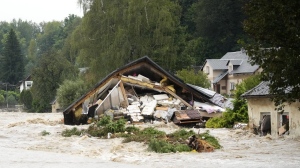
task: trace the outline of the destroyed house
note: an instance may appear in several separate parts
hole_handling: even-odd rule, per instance
[[[145,56],[134,61],[112,72],[104,78],[92,89],[64,110],[64,123],[68,125],[83,124],[88,123],[89,119],[98,118],[104,115],[108,115],[113,119],[117,119],[122,117],[126,118],[132,122],[136,122],[151,121],[155,119],[162,119],[166,121],[172,120],[181,123],[198,122],[202,119],[199,112],[198,114],[193,105],[196,102],[213,104],[210,99],[210,96],[186,84],[174,75],[168,72],[152,61],[149,57]],[[218,110],[221,107],[215,106]]]

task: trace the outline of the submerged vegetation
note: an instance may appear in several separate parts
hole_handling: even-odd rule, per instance
[[[85,130],[79,130],[75,127],[71,129],[67,129],[62,132],[62,136],[67,137],[72,137],[70,136],[74,135],[80,136],[84,131]]]
[[[48,132],[45,130],[44,129],[41,133],[42,136],[50,135],[50,132]]]
[[[62,136],[69,137],[73,135],[77,135],[78,136],[84,133],[90,135],[94,137],[107,138],[124,138],[122,143],[126,143],[134,141],[148,144],[148,149],[155,152],[159,153],[182,152],[187,152],[192,150],[188,145],[188,138],[195,134],[195,132],[191,130],[183,129],[178,130],[170,134],[168,134],[153,127],[148,127],[143,129],[133,126],[127,126],[126,128],[126,123],[124,119],[120,119],[116,121],[111,120],[109,116],[106,116],[97,121],[91,124],[87,130],[79,130],[75,127],[72,129],[67,129],[62,132]],[[220,149],[221,146],[216,138],[210,135],[208,131],[201,134],[197,134],[196,137],[200,139],[204,139],[206,141],[216,149]]]

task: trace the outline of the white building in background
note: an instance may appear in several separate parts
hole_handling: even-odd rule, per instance
[[[211,85],[210,89],[220,94],[231,94],[235,90],[235,86],[240,83],[245,79],[253,75],[261,72],[263,70],[257,65],[252,65],[250,64],[248,55],[243,51],[237,51],[235,52],[228,52],[220,59],[207,59],[205,62],[203,68],[202,66],[202,71],[207,74],[208,79],[211,83]]]
[[[29,76],[22,80],[20,86],[20,94],[23,90],[27,90],[31,88],[33,83],[33,81],[31,79],[31,75],[29,75]]]

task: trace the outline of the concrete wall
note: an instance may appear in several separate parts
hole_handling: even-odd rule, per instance
[[[60,111],[61,110],[60,107],[59,103],[56,101],[52,104],[52,113],[55,113]]]
[[[238,83],[239,84],[244,80],[249,77],[253,75],[251,74],[235,74],[233,75],[228,75],[227,86],[227,88],[226,93],[228,94],[232,94],[231,87],[231,83],[234,83],[235,85],[235,90]]]
[[[227,80],[221,80],[220,82],[219,80],[220,88],[220,94],[227,94],[227,90],[228,86],[227,84]],[[223,87],[227,88],[223,90],[222,87]],[[224,78],[227,79],[227,77]]]
[[[214,75],[212,67],[207,63],[204,65],[203,72],[207,74],[207,77],[208,79],[211,83],[210,89],[214,90],[213,89],[213,82],[212,84],[214,77]],[[209,68],[209,72],[207,72],[207,66]]]
[[[270,99],[268,98],[249,98],[247,99],[248,103],[248,107],[249,123],[250,128],[252,128],[254,123],[255,126],[258,126],[261,119],[262,112],[263,113],[265,113],[269,112],[271,116],[271,134],[277,136],[278,134],[278,129],[281,125],[280,124],[280,116],[282,115],[275,110],[274,102],[270,101]],[[300,104],[298,100],[297,102],[290,104],[292,105],[286,104],[286,105],[284,109],[286,114],[290,115],[289,116],[289,125],[290,135],[292,136],[299,137],[300,135],[300,112],[298,109],[299,106],[300,108]]]
[[[207,63],[204,65],[203,72],[207,74],[207,77],[208,79],[211,83],[210,89],[213,90],[214,86],[213,88],[213,80],[220,75],[223,71],[224,70],[214,70],[213,72],[213,68]],[[209,68],[209,72],[207,72],[207,67]]]

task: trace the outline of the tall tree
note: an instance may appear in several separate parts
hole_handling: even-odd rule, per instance
[[[205,88],[208,88],[210,86],[210,82],[207,78],[207,74],[206,74],[200,70],[197,72],[193,69],[183,69],[179,71],[176,71],[176,76],[177,76],[181,79],[186,83],[192,84],[198,86]]]
[[[276,95],[275,98],[276,106],[286,101],[291,102],[300,97],[300,75],[299,77],[300,70],[299,66],[300,62],[300,41],[299,37],[300,31],[300,1],[296,0],[291,0],[287,2],[282,0],[275,0],[271,1],[263,0],[250,0],[245,7],[245,11],[248,16],[244,23],[244,30],[253,37],[253,42],[245,46],[250,57],[253,62],[260,65],[263,69],[262,76],[264,80],[270,81],[270,92]]]
[[[38,51],[37,55],[38,57],[45,53],[49,52],[52,48],[55,48],[57,50],[61,49],[63,45],[63,40],[64,36],[63,32],[62,23],[57,21],[52,21],[54,22],[41,23],[41,29],[42,29],[40,34],[38,34],[37,39],[37,43]]]
[[[189,41],[186,50],[183,54],[189,54],[196,58],[196,62],[198,65],[203,63],[207,58],[219,58],[227,52],[232,51],[240,50],[240,45],[238,44],[238,40],[244,39],[245,35],[243,31],[243,27],[242,22],[245,17],[242,8],[244,4],[244,0],[198,0],[197,2],[193,3],[185,14],[185,20],[181,23],[187,25],[187,31],[190,35]],[[193,45],[197,43],[196,47]]]
[[[64,40],[64,44],[62,48],[62,52],[61,54],[70,62],[74,65],[76,64],[76,59],[78,55],[79,51],[79,50],[76,46],[76,41],[73,37],[73,34],[77,27],[81,24],[81,20],[83,20],[79,17],[74,15],[70,15],[64,19],[63,29],[63,33],[65,38],[63,38]]]
[[[2,66],[1,73],[1,79],[3,82],[7,82],[11,84],[16,84],[23,78],[24,72],[24,68],[23,57],[21,53],[21,50],[20,45],[14,30],[12,29],[11,29],[6,39],[4,44],[4,48],[1,63],[1,68]]]
[[[32,89],[33,99],[34,105],[33,103],[33,108],[39,112],[44,112],[49,110],[50,109],[50,105],[49,103],[54,99],[56,94],[56,90],[62,82],[66,73],[67,70],[70,69],[70,65],[68,61],[55,52],[54,49],[47,52],[43,55],[42,56],[38,63],[37,67],[33,69],[32,75],[32,79],[34,83],[31,89]]]
[[[115,0],[94,0],[89,10],[85,15],[83,19],[83,23],[80,29],[81,37],[79,41],[81,48],[79,59],[83,66],[89,66],[91,71],[95,74],[96,80],[117,68],[140,57],[147,55],[160,65],[169,70],[175,70],[179,48],[179,44],[178,40],[181,39],[180,22],[181,9],[178,3],[168,0],[143,0],[139,1],[131,0],[125,0],[121,1]]]
[[[11,28],[11,25],[7,22],[0,22],[0,56],[3,51],[4,43],[5,43],[5,39],[4,39],[6,35],[7,34],[8,34]]]

